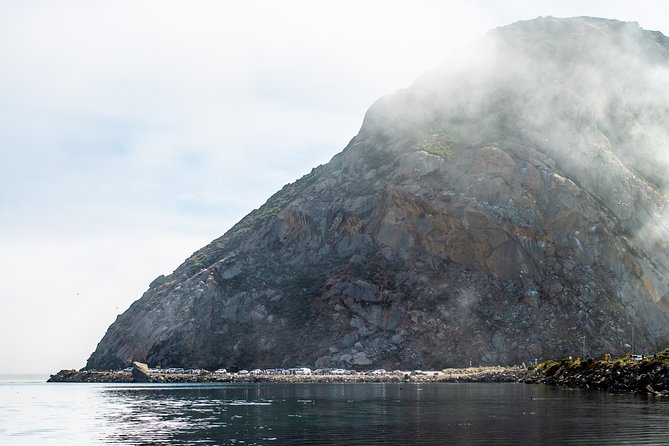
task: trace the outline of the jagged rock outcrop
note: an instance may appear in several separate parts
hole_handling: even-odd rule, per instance
[[[536,383],[605,390],[615,392],[630,392],[646,394],[657,396],[669,396],[669,365],[665,352],[637,361],[625,358],[613,361],[598,361],[591,359],[584,361],[578,359],[572,360],[566,358],[558,362],[550,360],[537,366],[522,377],[523,381],[527,383]]]
[[[479,364],[518,363],[536,358],[609,352],[618,355],[631,348],[656,351],[668,341],[669,265],[665,223],[667,150],[669,126],[669,40],[660,33],[642,30],[637,24],[590,18],[559,19],[542,18],[495,29],[449,64],[424,76],[409,88],[381,99],[369,109],[359,134],[327,164],[282,189],[217,240],[193,254],[169,276],[156,279],[146,293],[112,324],[86,365],[90,369],[116,368],[137,360],[154,365],[214,368],[310,365],[366,368],[371,366],[427,368]]]

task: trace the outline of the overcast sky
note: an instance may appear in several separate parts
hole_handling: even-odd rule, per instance
[[[640,26],[669,34],[669,1],[347,1],[58,1],[0,0],[0,373],[43,373],[82,367],[111,322],[147,289],[154,277],[171,272],[194,251],[220,235],[283,186],[329,160],[357,133],[366,109],[379,97],[407,86],[422,73],[447,61],[449,52],[484,34],[491,28],[546,15],[561,17],[588,15],[640,22]]]

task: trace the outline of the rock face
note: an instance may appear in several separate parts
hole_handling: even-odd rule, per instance
[[[156,278],[147,292],[112,324],[87,363],[89,369],[117,368],[136,360],[153,364],[204,368],[285,366],[419,368],[527,362],[535,358],[622,353],[631,349],[657,351],[668,341],[669,263],[665,218],[669,132],[669,39],[659,33],[642,30],[637,24],[589,18],[560,19],[542,18],[493,30],[445,66],[423,76],[409,88],[377,101],[366,114],[361,130],[340,154],[294,183],[289,184],[218,239],[192,255],[169,276]]]

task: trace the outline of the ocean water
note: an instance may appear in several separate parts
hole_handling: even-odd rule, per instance
[[[174,385],[120,384],[50,384],[32,381],[0,381],[0,445],[88,445],[109,444],[142,445],[440,445],[513,444],[517,445],[554,444],[614,445],[669,444],[669,400],[635,395],[614,395],[599,391],[569,390],[539,385],[511,384],[369,384],[182,384]]]

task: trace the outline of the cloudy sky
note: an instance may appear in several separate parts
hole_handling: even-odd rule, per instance
[[[449,52],[484,34],[488,29],[543,15],[562,17],[588,15],[640,22],[640,26],[669,34],[669,1],[646,1],[352,1],[74,1],[0,0],[0,307],[0,373],[44,373],[82,366],[111,322],[146,290],[155,276],[173,271],[188,255],[220,235],[251,210],[260,206],[272,193],[330,159],[356,134],[365,112],[375,99],[407,86],[422,73],[447,61]]]

